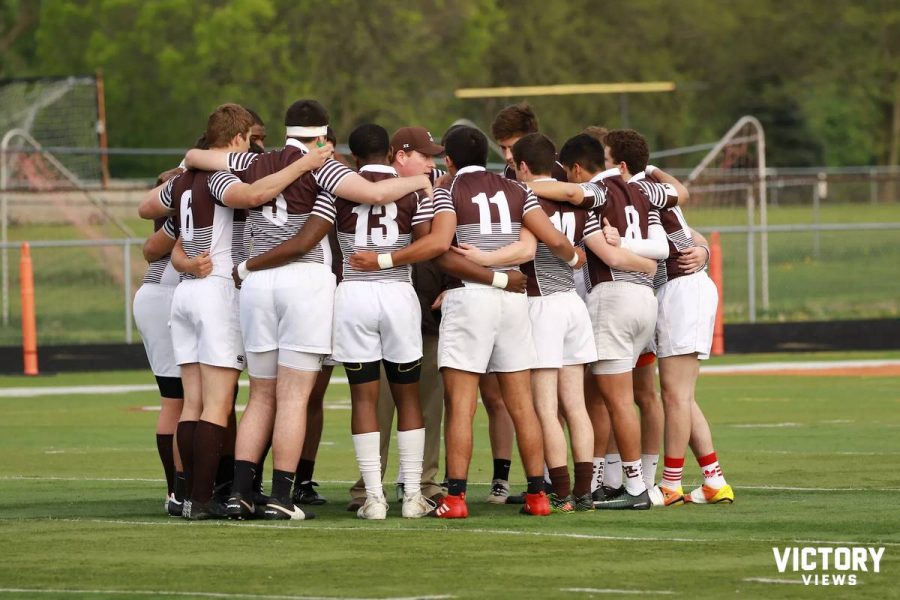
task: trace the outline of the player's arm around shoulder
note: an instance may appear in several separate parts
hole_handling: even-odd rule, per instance
[[[526,226],[520,229],[520,237],[517,241],[491,252],[485,252],[470,244],[461,244],[457,247],[451,247],[452,251],[482,266],[493,267],[516,266],[533,260],[536,252],[537,244],[537,239]]]
[[[146,193],[141,202],[138,208],[138,214],[143,219],[155,219],[172,215],[175,211],[172,194],[173,185],[180,175],[176,176],[158,185]]]
[[[671,208],[677,205],[682,205],[689,201],[690,195],[687,189],[677,178],[657,167],[649,164],[645,169],[645,176],[650,182],[659,183],[662,187],[662,199],[659,203],[658,208]]]
[[[433,197],[432,185],[429,177],[423,174],[409,177],[394,177],[375,182],[370,181],[356,173],[350,172],[341,178],[332,191],[335,195],[360,204],[379,205],[387,204],[422,189],[429,198]]]
[[[158,260],[171,253],[176,243],[176,237],[172,237],[172,232],[164,226],[148,237],[144,244],[142,249],[144,258],[148,263]]]
[[[259,179],[249,184],[242,181],[233,175],[224,171],[217,172],[213,177],[222,176],[227,178],[227,183],[222,190],[221,197],[223,204],[232,208],[254,208],[266,203],[279,195],[291,184],[306,173],[320,168],[331,155],[331,150],[327,147],[316,148],[274,173]],[[210,185],[212,190],[213,183],[211,178]]]

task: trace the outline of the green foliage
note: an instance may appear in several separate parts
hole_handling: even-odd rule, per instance
[[[626,108],[618,96],[532,97],[544,130],[559,143],[588,124],[629,125],[644,131],[656,149],[716,140],[742,114],[756,114],[767,129],[772,166],[875,164],[896,161],[900,127],[892,126],[900,99],[900,4],[886,0],[866,3],[764,0],[711,6],[706,0],[636,0],[620,7],[583,0],[562,1],[434,0],[406,4],[377,0],[78,0],[45,2],[10,1],[0,7],[0,75],[89,73],[100,67],[105,71],[110,145],[140,147],[187,146],[201,133],[205,117],[219,102],[234,101],[254,107],[268,122],[272,140],[280,139],[283,110],[295,99],[312,95],[328,106],[340,139],[360,122],[377,121],[390,129],[412,123],[425,124],[437,134],[459,116],[469,117],[486,128],[497,109],[520,98],[458,101],[452,92],[459,87],[597,82],[672,80],[678,84],[675,94],[629,94]],[[113,175],[153,175],[158,168],[143,159],[116,158]]]

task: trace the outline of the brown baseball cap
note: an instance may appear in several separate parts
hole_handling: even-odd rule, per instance
[[[391,138],[390,143],[391,154],[393,155],[399,151],[416,151],[429,156],[434,156],[444,152],[443,146],[436,144],[431,134],[424,127],[402,127],[395,132]]]

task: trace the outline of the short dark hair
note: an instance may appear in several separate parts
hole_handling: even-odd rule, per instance
[[[486,136],[478,129],[466,126],[460,126],[449,131],[443,140],[446,153],[456,168],[460,169],[470,166],[486,166],[488,153],[488,142]]]
[[[253,120],[253,124],[256,125],[265,126],[265,124],[261,117],[257,112],[252,109],[248,107],[244,107],[251,116]]]
[[[326,137],[325,135],[326,141],[332,142],[332,145],[337,146],[337,139],[334,131],[330,125],[327,128]]]
[[[635,174],[644,171],[649,161],[649,149],[646,139],[637,131],[630,129],[620,129],[607,132],[606,143],[610,149],[610,155],[615,163],[625,162],[629,172]]]
[[[495,140],[502,140],[512,137],[524,135],[537,132],[539,128],[538,120],[533,110],[528,103],[522,102],[504,108],[496,115],[491,125],[491,131]]]
[[[367,123],[359,126],[350,133],[348,140],[349,147],[353,155],[362,162],[368,162],[374,160],[384,161],[389,151],[390,145],[388,132],[382,127],[376,124]]]
[[[316,100],[310,99],[303,99],[295,102],[287,109],[285,117],[285,126],[298,126],[313,127],[328,126],[329,114],[323,105]],[[314,137],[306,138],[298,138],[302,142],[309,142],[315,139]]]
[[[246,136],[252,125],[252,118],[248,111],[238,104],[226,103],[218,107],[208,116],[207,128],[204,136],[208,143],[210,148],[219,148],[228,145],[236,135]]]
[[[441,138],[440,145],[446,146],[446,141],[449,135],[453,132],[466,126],[459,124],[452,125],[446,130]]]
[[[523,161],[533,174],[549,175],[556,160],[556,151],[555,146],[550,138],[540,133],[531,133],[520,138],[512,147],[513,160],[517,166]]]
[[[560,150],[559,155],[559,161],[566,167],[570,169],[577,163],[584,169],[592,173],[599,172],[604,164],[604,148],[602,143],[594,137],[585,133],[581,133],[567,140]]]
[[[602,126],[592,125],[585,128],[582,133],[590,135],[602,143],[605,143],[605,138],[608,133],[608,129]]]

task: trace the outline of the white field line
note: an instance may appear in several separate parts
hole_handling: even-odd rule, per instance
[[[810,492],[822,492],[826,493],[837,492],[900,492],[900,487],[865,488],[859,487],[846,487],[842,488],[828,487],[805,487],[766,485],[745,485],[741,484],[734,486],[739,490],[791,491]],[[76,482],[151,483],[157,484],[166,482],[161,478],[103,478],[81,477],[45,476],[14,476],[0,476],[0,481],[59,481]],[[324,480],[318,480],[318,483],[329,485],[354,485],[355,480]],[[470,481],[468,485],[477,486],[488,486],[491,482],[474,482]]]
[[[815,361],[772,362],[748,364],[701,366],[701,373],[710,374],[735,374],[774,370],[800,370],[812,372],[837,368],[900,366],[900,360],[879,360]],[[93,385],[71,386],[23,387],[0,388],[0,398],[14,398],[59,395],[92,394],[116,394],[140,392],[151,392],[157,390],[157,386],[150,384],[136,384],[134,385]],[[348,384],[346,377],[332,377],[331,384]],[[248,380],[240,380],[238,384],[242,387],[250,386]]]
[[[100,385],[56,386],[32,387],[12,387],[0,388],[0,398],[25,398],[45,396],[68,395],[97,395],[120,394],[143,392],[153,392],[158,390],[158,386],[151,384],[137,384],[125,385],[106,384]],[[347,384],[348,380],[344,377],[332,377],[331,384]],[[249,380],[238,380],[239,387],[249,387]]]
[[[456,598],[452,595],[427,595],[403,597],[375,598],[354,598],[335,596],[306,596],[284,595],[271,595],[205,592],[141,590],[112,590],[58,589],[16,588],[0,588],[0,593],[37,593],[83,595],[104,595],[125,596],[129,595],[144,596],[179,597],[192,597],[230,599],[283,600],[439,600]]]
[[[674,595],[676,592],[669,590],[638,590],[616,589],[588,588],[559,588],[561,592],[598,594],[633,595]]]
[[[727,427],[738,428],[788,428],[803,427],[803,424],[795,422],[782,422],[780,423],[769,423],[747,424],[732,424],[726,425]]]
[[[731,374],[752,373],[761,371],[784,370],[795,370],[815,372],[821,370],[848,368],[871,368],[889,366],[900,366],[900,360],[857,360],[835,361],[817,361],[771,362],[748,364],[701,366],[700,374]]]
[[[46,521],[72,523],[89,523],[137,526],[197,526],[230,527],[258,529],[310,530],[321,531],[372,533],[439,531],[446,533],[501,535],[525,537],[539,537],[602,541],[695,543],[732,542],[734,538],[700,538],[637,536],[619,536],[573,533],[474,528],[462,528],[456,529],[451,526],[430,529],[407,527],[383,528],[376,526],[350,526],[344,527],[312,525],[308,523],[292,525],[264,524],[248,522],[218,521],[207,521],[203,524],[186,523],[180,519],[173,519],[161,521],[120,520],[112,519],[52,519],[26,519],[30,522]],[[823,544],[837,545],[900,546],[900,542],[790,539],[766,538],[741,538],[742,542],[766,543]]]
[[[741,581],[746,582],[765,583],[770,584],[803,584],[802,580],[787,579],[779,578],[746,578]]]

